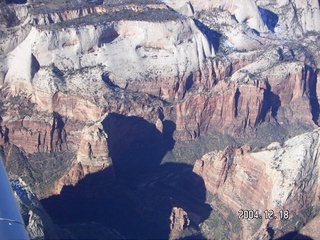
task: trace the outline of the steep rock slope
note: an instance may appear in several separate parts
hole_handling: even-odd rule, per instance
[[[39,200],[28,186],[20,179],[16,177],[12,177],[10,181],[14,192],[15,197],[21,210],[21,213],[23,218],[30,238],[33,239],[45,239],[72,238],[73,236],[68,232],[59,228],[59,227],[54,224],[48,214],[43,208]]]
[[[238,22],[247,24],[251,28],[261,33],[266,33],[268,29],[274,32],[279,36],[284,38],[301,37],[306,33],[312,31],[319,31],[320,11],[319,1],[315,0],[310,0],[303,2],[296,0],[292,1],[286,0],[277,0],[271,2],[267,0],[242,0],[237,2],[228,0],[210,1],[190,0],[192,1],[176,0],[165,0],[164,2],[178,11],[184,13],[187,6],[192,6],[192,10],[199,12],[209,10],[216,8],[227,10],[231,14],[233,15]]]
[[[319,31],[320,29],[319,25],[320,19],[320,6],[319,1],[315,0],[309,0],[304,2],[298,1],[275,1],[271,5],[269,1],[259,0],[256,2],[259,7],[260,12],[262,17],[266,23],[270,26],[275,24],[271,22],[277,21],[274,27],[274,32],[278,35],[284,38],[303,37],[307,33],[311,31]]]
[[[34,0],[24,4],[6,4],[1,1],[0,58],[0,137],[1,151],[6,157],[6,166],[8,170],[21,176],[41,199],[58,193],[67,185],[75,185],[86,176],[107,168],[110,182],[127,175],[129,180],[139,178],[142,166],[136,166],[136,159],[143,159],[139,163],[149,167],[150,159],[158,165],[163,160],[193,163],[202,154],[232,143],[239,145],[247,143],[257,150],[276,140],[282,142],[288,138],[316,128],[319,120],[319,70],[320,66],[319,39],[319,2],[310,0],[305,5],[297,1],[195,1],[126,1],[46,1]],[[182,230],[192,216],[185,215],[184,210],[175,209],[180,223],[171,225],[173,235]],[[224,174],[215,176],[217,182],[224,178]],[[260,204],[253,198],[250,206]],[[153,153],[148,157],[142,156],[144,152]],[[282,229],[276,221],[274,229]],[[243,234],[249,236],[251,226]],[[126,162],[128,155],[131,162]]]
[[[193,5],[195,11],[207,10],[215,8],[226,10],[232,14],[239,23],[246,23],[250,27],[260,32],[266,32],[267,28],[265,24],[262,19],[255,1],[253,0],[249,0],[231,1],[227,0],[211,1],[207,1],[193,0],[189,2]]]
[[[316,239],[319,235],[319,224],[320,218],[318,214],[317,216],[304,226],[300,231],[300,233],[304,235],[309,236],[314,239]]]
[[[282,144],[275,142],[271,144],[267,147],[257,152],[251,152],[249,147],[235,148],[230,147],[222,151],[211,152],[205,155],[195,163],[193,171],[201,176],[204,180],[207,190],[213,195],[212,202],[212,206],[222,213],[226,218],[233,214],[235,215],[234,221],[230,221],[234,236],[240,233],[242,239],[266,238],[271,233],[270,229],[272,229],[274,235],[268,237],[279,237],[288,232],[298,231],[311,219],[319,212],[319,182],[320,178],[319,169],[319,129],[315,131],[301,135],[288,140]],[[241,215],[241,210],[249,210],[258,211],[263,218],[247,219]],[[265,210],[272,210],[278,219],[266,219]],[[281,219],[281,213],[282,209],[288,211],[289,215],[288,219]],[[242,225],[242,229],[236,229],[237,224]],[[228,213],[227,209],[231,209],[231,213]]]
[[[127,4],[105,7],[107,14],[101,10],[82,12],[77,15],[78,7],[74,10],[57,9],[52,12],[50,8],[28,6],[30,10],[29,17],[36,26],[26,29],[25,39],[16,39],[15,33],[10,35],[13,46],[7,46],[7,41],[3,42],[4,55],[2,55],[3,86],[2,90],[3,98],[6,103],[5,112],[2,116],[2,144],[7,147],[8,159],[11,152],[10,146],[15,145],[21,148],[23,152],[33,154],[44,152],[50,154],[66,152],[72,155],[74,164],[66,169],[75,178],[66,181],[75,182],[86,173],[110,166],[106,141],[107,137],[100,128],[89,130],[95,123],[103,120],[105,112],[118,112],[126,114],[147,116],[154,121],[158,119],[158,110],[153,107],[163,103],[152,96],[158,94],[166,98],[178,98],[184,90],[183,83],[179,89],[179,81],[185,81],[184,76],[199,68],[205,58],[213,55],[213,50],[206,38],[196,26],[192,20],[184,18],[167,9],[165,4],[147,5],[146,10],[139,4]],[[157,21],[140,19],[141,10],[164,18]],[[49,17],[53,19],[55,15],[60,16],[58,21],[40,20]],[[85,24],[79,28],[78,17],[83,17]],[[18,17],[23,6],[16,6],[15,10]],[[117,15],[119,20],[115,22],[107,19]],[[141,79],[151,79],[150,84],[145,84]],[[85,170],[84,163],[95,170]],[[25,102],[23,107],[19,106],[20,100]],[[130,12],[137,15],[130,19]],[[123,16],[118,17],[119,10]],[[135,93],[138,89],[141,93]],[[131,97],[134,101],[128,101]]]

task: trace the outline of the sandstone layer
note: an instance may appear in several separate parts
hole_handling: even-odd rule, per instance
[[[207,189],[213,196],[212,205],[227,218],[232,218],[227,214],[235,216],[234,221],[229,222],[232,226],[234,237],[239,233],[242,239],[264,239],[271,233],[270,229],[273,229],[274,233],[268,237],[280,237],[289,232],[299,231],[307,221],[311,220],[319,212],[319,182],[320,178],[319,169],[319,130],[318,130],[295,137],[281,144],[277,142],[272,143],[267,147],[257,152],[251,151],[249,146],[245,146],[241,148],[234,148],[230,147],[222,151],[211,152],[205,155],[195,163],[193,171],[201,176],[204,180]],[[241,217],[241,210],[250,210],[257,211],[261,214],[262,218],[248,219]],[[265,210],[272,210],[278,219],[266,219]],[[288,219],[281,219],[281,210],[287,210],[289,214]],[[242,230],[235,230],[235,226],[240,223]],[[225,209],[232,209],[230,213]]]
[[[194,170],[204,178],[209,192],[218,196],[222,203],[236,213],[244,196],[231,188],[242,189],[245,194],[255,189],[259,198],[253,196],[244,206],[262,209],[267,207],[278,211],[281,207],[293,207],[291,211],[298,215],[317,201],[311,200],[312,191],[302,194],[299,185],[288,198],[304,200],[300,207],[290,202],[283,196],[270,194],[277,182],[267,174],[274,174],[280,182],[283,178],[270,164],[275,161],[275,154],[286,148],[275,145],[275,149],[258,150],[275,141],[282,143],[289,138],[317,128],[319,123],[320,38],[319,34],[320,18],[319,1],[309,0],[305,3],[297,1],[275,1],[253,0],[229,1],[225,0],[213,1],[144,0],[64,1],[31,0],[27,1],[0,1],[0,146],[8,171],[19,175],[33,190],[40,199],[60,193],[65,186],[77,184],[88,175],[108,169],[109,184],[118,179],[132,182],[160,165],[163,159],[173,162],[193,162],[206,151],[203,162],[221,162],[212,168],[219,171],[215,175],[205,176],[212,163],[204,168],[197,160]],[[279,221],[270,222],[264,221],[254,226],[243,224],[243,239],[254,233],[258,236],[264,236],[266,226],[275,229],[277,236],[286,232]],[[211,152],[231,143],[239,146],[247,143],[257,152],[251,153],[245,150],[229,148],[223,152]],[[295,152],[295,139],[284,144],[290,151],[287,157]],[[179,219],[186,219],[183,210],[174,209]],[[304,171],[291,160],[292,172]],[[317,162],[313,163],[307,173],[317,170]],[[230,180],[233,175],[237,183],[245,181],[240,187]],[[309,145],[314,143],[308,141],[303,146],[310,152]],[[298,222],[296,229],[301,228],[306,221]],[[307,134],[305,138],[317,142],[315,138]],[[262,203],[262,194],[270,197]],[[273,197],[281,203],[274,205]],[[299,176],[296,183],[305,181]],[[263,182],[259,174],[265,174]],[[237,170],[246,169],[240,174]]]
[[[171,230],[170,234],[170,238],[175,239],[180,236],[181,236],[181,232],[185,229],[190,225],[190,220],[187,213],[182,209],[180,208],[174,207],[170,216],[170,220],[171,224],[170,226]]]

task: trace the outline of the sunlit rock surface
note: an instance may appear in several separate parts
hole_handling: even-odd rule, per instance
[[[258,185],[248,186],[260,192],[247,201],[245,206],[261,210],[265,207],[280,210],[270,198],[279,201],[299,216],[300,212],[307,211],[308,217],[302,214],[295,228],[289,224],[288,230],[282,226],[280,221],[232,225],[235,230],[229,236],[221,221],[225,214],[191,211],[182,207],[174,209],[172,217],[177,213],[179,225],[172,225],[172,236],[196,236],[197,231],[208,238],[234,237],[241,231],[245,240],[251,233],[258,237],[274,237],[266,229],[273,229],[277,237],[291,231],[297,231],[311,219],[317,210],[304,210],[319,203],[311,199],[312,191],[300,193],[299,187],[291,193],[276,192],[263,204],[261,195],[269,194],[282,178],[278,170],[272,170],[271,163],[275,161],[275,152],[287,149],[288,158],[302,147],[312,154],[304,158],[315,159],[310,144],[316,140],[311,133],[319,124],[320,16],[319,1],[253,0],[230,1],[138,0],[72,1],[22,0],[18,1],[0,1],[0,143],[7,170],[21,177],[41,200],[59,194],[67,186],[76,186],[84,178],[104,171],[108,172],[107,185],[123,179],[133,185],[137,184],[162,163],[189,163],[203,177],[208,191],[218,196],[222,203],[236,214],[240,205],[231,186],[248,180],[245,172],[234,176],[232,170],[249,167],[245,171],[253,174]],[[202,155],[207,162],[222,158],[232,159],[234,150],[236,158],[243,159],[236,169],[234,162],[215,161],[212,173],[206,180],[207,169],[198,162]],[[286,178],[289,184],[301,184],[297,172],[305,171],[291,159],[288,167],[297,180]],[[289,202],[290,198],[309,199],[298,206]],[[189,218],[191,225],[181,231],[181,222]],[[267,145],[277,141],[274,151]],[[308,174],[318,168],[304,164],[309,167]],[[166,220],[170,218],[171,210],[165,213]],[[228,182],[232,175],[238,182]],[[306,137],[293,138],[306,132]],[[240,192],[244,185],[235,186]],[[253,172],[253,165],[260,171]],[[294,141],[306,141],[304,145]],[[261,174],[267,175],[262,182]],[[269,172],[278,178],[269,177]],[[200,218],[201,212],[207,219]],[[228,149],[222,152],[216,150]]]
[[[288,140],[282,144],[275,142],[264,148],[259,151],[251,151],[247,145],[241,148],[228,148],[223,151],[210,152],[205,155],[195,163],[193,171],[201,176],[204,180],[208,191],[214,196],[212,200],[212,205],[218,209],[226,218],[230,213],[241,217],[240,210],[257,210],[263,218],[247,219],[242,218],[241,222],[242,228],[238,233],[245,239],[265,238],[271,232],[266,229],[271,228],[274,233],[271,237],[279,237],[288,232],[298,231],[303,227],[305,223],[313,218],[319,210],[319,182],[320,178],[319,169],[319,129],[315,131],[301,135]],[[267,219],[264,211],[271,209],[278,218],[273,220]],[[288,219],[281,219],[281,210],[287,210],[290,216]],[[310,222],[310,228],[306,227],[302,232],[306,233],[312,227]],[[236,219],[234,223],[230,222],[235,233]],[[224,208],[232,210],[232,213],[225,212]]]
[[[44,239],[73,238],[72,234],[65,230],[61,229],[53,223],[47,212],[43,208],[39,200],[29,187],[20,179],[16,177],[10,179],[11,185],[14,192],[14,195],[18,203],[24,221],[26,226],[26,229],[29,235],[30,239]]]

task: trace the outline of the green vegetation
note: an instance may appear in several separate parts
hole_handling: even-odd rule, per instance
[[[37,184],[41,184],[45,185],[39,189],[46,189],[45,186],[48,187],[52,186],[54,182],[60,179],[67,171],[71,165],[71,161],[74,156],[74,154],[68,151],[63,151],[59,152],[54,152],[50,153],[42,152],[32,154],[29,160]]]
[[[32,103],[28,97],[23,95],[17,95],[15,96],[10,96],[4,99],[0,100],[0,116],[4,116],[5,112],[10,111],[12,115],[17,116],[15,117],[21,116],[19,117],[31,116],[37,113],[34,108],[35,104],[36,103]]]
[[[165,9],[160,8],[149,8],[146,4],[162,4],[161,1],[155,0],[148,1],[144,0],[127,1],[117,1],[104,1],[103,6],[107,12],[102,14],[93,13],[83,16],[73,19],[65,21],[61,20],[61,22],[53,24],[39,26],[40,28],[47,29],[47,28],[52,29],[73,27],[79,27],[91,24],[92,25],[103,25],[111,22],[123,20],[140,21],[159,22],[177,20],[175,19],[183,18],[183,16],[169,8]],[[46,15],[46,14],[63,12],[69,10],[77,10],[89,8],[93,5],[101,5],[101,0],[98,4],[96,1],[88,1],[66,0],[48,1],[43,1],[35,1],[33,3],[33,7],[30,11],[33,15],[42,14]],[[129,5],[127,8],[126,4],[135,4],[142,7],[139,11],[133,11]]]
[[[281,222],[282,223],[281,230],[277,232],[276,231],[276,235],[280,236],[288,232],[300,230],[306,222],[310,221],[311,219],[315,217],[317,210],[315,207],[311,206],[308,207],[296,214],[291,214],[291,217],[289,214],[289,219]]]
[[[210,215],[208,219],[204,221],[201,225],[201,231],[203,232],[206,239],[220,239],[218,240],[230,239],[230,236],[227,235],[228,231],[226,228],[226,224],[222,217],[213,210]]]
[[[251,229],[252,227],[252,232],[257,232],[260,228],[262,224],[262,219],[251,219],[250,221],[252,222]]]
[[[36,182],[36,180],[33,175],[30,164],[28,160],[24,154],[17,146],[13,145],[9,147],[4,148],[4,152],[7,157],[6,162],[6,166],[7,172],[12,173],[22,178],[26,183],[30,184],[30,186],[34,185]]]
[[[219,198],[218,195],[212,195],[211,198],[213,202],[213,212],[215,209],[219,211],[219,212],[223,212],[226,213],[227,217],[226,222],[227,222],[231,225],[231,229],[230,230],[234,233],[239,233],[242,229],[242,225],[240,220],[239,219],[236,214],[235,214],[228,208],[224,205],[223,204]]]
[[[55,182],[61,178],[70,168],[71,164],[74,154],[69,151],[56,152],[50,153],[41,152],[39,153],[29,154],[27,158],[24,152],[14,145],[5,148],[5,153],[7,156],[7,160],[6,167],[9,172],[16,175],[20,177],[35,191],[42,191],[45,189],[49,189],[53,187]]]
[[[79,27],[91,24],[94,25],[106,24],[109,22],[119,21],[122,20],[137,21],[160,22],[170,21],[175,20],[182,17],[178,13],[170,10],[164,9],[151,9],[147,8],[143,11],[139,12],[132,11],[127,9],[121,11],[113,12],[102,14],[92,14],[74,19],[67,21],[62,22],[49,26],[53,29],[57,27],[65,28],[72,27]]]
[[[175,162],[191,164],[193,165],[196,160],[201,158],[205,154],[212,151],[225,149],[228,146],[242,146],[237,143],[235,139],[228,135],[218,132],[214,132],[209,135],[203,135],[192,141],[184,144],[180,144],[174,148],[174,149],[167,153],[162,162],[162,163],[169,162]]]

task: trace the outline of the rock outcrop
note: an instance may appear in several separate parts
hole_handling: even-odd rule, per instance
[[[205,1],[195,0],[187,1],[167,0],[163,1],[178,11],[186,15],[191,15],[190,11],[186,11],[187,6],[192,6],[192,8],[195,12],[208,11],[215,9],[222,9],[227,11],[234,16],[237,22],[245,24],[251,28],[261,33],[265,33],[269,30],[284,38],[301,37],[305,34],[311,31],[319,31],[320,11],[320,6],[318,0],[309,0],[303,3],[297,0],[293,1],[274,1],[271,3],[267,0],[243,0],[235,2],[227,0],[211,1]]]
[[[280,210],[285,207],[298,216],[305,214],[306,208],[314,205],[312,189],[302,194],[301,188],[307,189],[310,183],[302,177],[317,170],[317,162],[312,166],[299,160],[301,164],[309,167],[305,169],[292,163],[289,174],[281,161],[278,170],[270,165],[282,150],[288,149],[288,153],[283,153],[283,159],[295,153],[296,140],[290,140],[283,145],[252,153],[244,148],[236,150],[229,148],[223,152],[211,152],[229,144],[246,145],[257,150],[275,141],[282,142],[292,137],[317,128],[319,124],[320,15],[319,2],[312,0],[302,3],[297,0],[287,1],[242,0],[237,2],[224,0],[214,1],[143,0],[127,1],[64,1],[32,0],[18,3],[0,1],[0,149],[6,159],[5,164],[8,170],[20,176],[41,199],[61,192],[64,186],[75,185],[87,175],[107,169],[111,180],[126,176],[128,183],[141,173],[157,167],[163,160],[193,163],[204,152],[210,152],[195,164],[194,170],[204,178],[209,191],[235,214],[240,207]],[[275,229],[277,237],[285,232],[280,220],[256,222],[255,226],[243,224],[243,239],[251,234],[265,236],[265,228]],[[306,144],[300,145],[313,154],[304,157],[315,160],[315,153],[307,147],[317,143],[316,138],[305,134]],[[291,196],[287,191],[270,193],[280,180],[292,186]],[[250,200],[242,202],[248,189],[257,192]],[[288,224],[290,230],[300,229],[306,221],[302,221],[294,228]],[[281,173],[295,175],[297,180],[282,177]],[[304,201],[301,205],[289,202],[297,199]],[[263,202],[260,197],[266,195],[270,199]],[[238,225],[234,223],[235,232],[239,232]],[[278,180],[274,180],[269,174],[274,174]],[[152,165],[147,158],[155,159]],[[192,157],[185,157],[193,150]],[[295,181],[300,186],[293,187]]]
[[[275,235],[269,237],[279,237],[288,232],[298,231],[319,212],[319,156],[318,152],[319,146],[319,130],[318,130],[298,136],[288,140],[282,145],[276,142],[257,152],[251,152],[249,146],[245,146],[241,148],[235,148],[229,147],[223,151],[210,152],[196,162],[193,171],[201,176],[204,180],[207,190],[214,196],[212,199],[212,206],[222,213],[226,218],[231,219],[232,214],[236,217],[230,222],[233,228],[234,233],[240,234],[243,239],[253,239],[266,237],[271,228]],[[249,210],[258,211],[262,218],[247,219],[241,215],[241,210]],[[277,219],[267,219],[265,211],[271,210],[277,217]],[[287,219],[281,218],[284,210],[288,211],[289,215]],[[235,230],[235,226],[240,223],[243,228]],[[227,212],[226,209],[231,209],[232,213]]]
[[[302,37],[309,32],[316,31],[320,30],[319,22],[320,24],[320,6],[319,1],[315,0],[309,0],[303,3],[297,0],[293,1],[274,1],[271,5],[269,1],[260,0],[256,1],[263,20],[279,36],[285,38],[298,37]]]
[[[309,236],[310,238],[315,239],[320,235],[319,229],[320,217],[318,214],[317,216],[305,225],[299,232],[301,234],[305,236]],[[299,238],[294,238],[297,239]]]
[[[108,149],[107,144],[107,140],[108,136],[104,131],[103,127],[101,123],[97,123],[97,124],[90,126],[85,127],[82,132],[81,141],[79,145],[79,149],[77,157],[77,161],[85,165],[94,165],[101,166],[102,164],[106,164],[109,159],[109,163],[111,166],[111,161],[109,157]]]
[[[16,128],[24,118],[23,129],[29,129],[23,113],[17,123],[9,116],[3,116],[3,126],[9,129],[11,143],[16,144],[14,140],[26,138],[27,142],[34,142],[38,136],[40,143],[26,148],[27,152],[50,151],[54,148],[67,149],[73,147],[68,145],[68,141],[73,142],[76,149],[80,142],[64,133],[72,131],[68,127],[67,119],[85,124],[99,120],[105,112],[116,112],[127,115],[140,115],[155,124],[160,110],[164,114],[164,118],[178,123],[175,134],[177,140],[189,140],[216,130],[222,131],[236,137],[249,135],[261,122],[271,122],[279,118],[278,123],[286,126],[292,122],[298,122],[310,128],[317,121],[318,113],[315,109],[317,93],[314,89],[319,56],[312,57],[308,56],[310,43],[306,39],[303,45],[280,45],[274,47],[279,41],[260,36],[245,29],[238,21],[233,20],[228,9],[242,9],[243,3],[232,4],[222,1],[206,8],[214,9],[214,16],[205,11],[198,16],[200,20],[194,20],[176,13],[161,3],[109,5],[85,5],[90,9],[110,9],[107,11],[89,10],[85,13],[74,14],[80,9],[74,6],[71,10],[58,9],[30,4],[29,19],[39,19],[39,13],[45,13],[58,21],[50,21],[34,22],[24,39],[13,41],[15,45],[6,50],[2,60],[3,92],[6,97],[25,94],[29,102],[39,111],[60,116],[64,129],[57,130],[57,135],[65,139],[54,139],[56,146],[51,146],[50,132],[54,124],[48,119],[44,128],[39,135],[32,133],[32,138],[20,130],[15,132],[16,138],[10,128]],[[117,21],[104,20],[104,25],[98,19],[111,15],[115,12],[125,14],[128,10],[136,16],[133,20],[124,15]],[[141,13],[154,13],[159,14],[159,20],[139,19]],[[220,47],[221,51],[242,50],[253,50],[246,53],[229,53],[228,58],[218,53]],[[182,109],[193,106],[208,114],[193,115],[196,111],[189,111],[192,116]],[[140,100],[145,93],[152,109],[146,111],[146,105]],[[281,94],[284,84],[283,78],[290,82],[290,88]],[[135,92],[140,92],[129,102],[125,100]],[[258,9],[256,3],[251,1],[248,6]],[[219,30],[227,39],[220,39]],[[76,21],[82,17],[83,25]],[[240,41],[239,35],[247,40]],[[197,3],[190,3],[197,9]],[[79,134],[83,129],[74,130]],[[301,48],[306,48],[301,55]]]
[[[61,229],[53,223],[51,219],[47,213],[43,208],[39,200],[29,187],[20,179],[15,177],[10,180],[14,193],[16,199],[21,210],[21,213],[25,223],[30,239],[49,239],[68,238],[73,236],[65,230]]]
[[[179,237],[180,236],[182,231],[187,228],[190,224],[190,220],[188,216],[187,212],[180,208],[174,207],[172,210],[170,217],[170,230],[171,228],[170,237],[171,239],[175,239]]]

